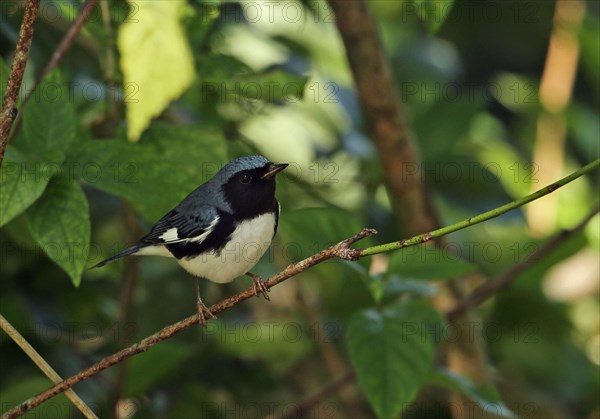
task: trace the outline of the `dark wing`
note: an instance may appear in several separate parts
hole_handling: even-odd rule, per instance
[[[179,207],[174,209],[168,213],[153,226],[149,234],[142,239],[142,242],[154,244],[170,244],[188,242],[195,242],[200,243],[214,230],[219,220],[219,215],[218,211],[214,206],[204,205],[195,208],[193,212]]]

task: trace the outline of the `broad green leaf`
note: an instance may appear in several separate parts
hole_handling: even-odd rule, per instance
[[[475,270],[475,265],[464,261],[452,253],[450,249],[440,249],[430,246],[412,246],[393,253],[389,260],[388,273],[397,275],[403,278],[413,279],[436,280],[453,278],[470,272]]]
[[[23,212],[41,196],[45,189],[49,181],[60,168],[55,164],[40,163],[32,161],[23,153],[16,148],[10,145],[6,148],[5,157],[0,172],[0,227],[4,225]]]
[[[465,377],[457,375],[446,369],[439,369],[431,374],[429,381],[432,384],[442,386],[454,391],[465,395],[479,404],[480,408],[490,415],[497,418],[517,418],[518,416],[507,407],[501,399],[497,391],[491,387],[478,387]]]
[[[181,367],[185,365],[185,361],[192,353],[192,348],[178,343],[168,342],[165,342],[152,348],[147,352],[132,358],[127,368],[127,376],[124,387],[124,395],[127,397],[133,397],[153,388],[165,380],[168,376],[176,376],[179,372]]]
[[[414,7],[421,20],[425,23],[430,33],[436,33],[441,27],[448,16],[453,6],[454,0],[413,0]]]
[[[0,227],[24,211],[40,197],[52,177],[59,172],[68,148],[75,138],[75,113],[68,96],[68,91],[57,72],[52,72],[35,90],[26,106],[22,133],[14,140],[18,148],[8,146],[0,174]]]
[[[176,205],[188,194],[211,177],[225,164],[227,160],[225,142],[221,133],[187,127],[173,127],[156,124],[147,131],[139,144],[133,144],[124,140],[85,141],[69,158],[73,160],[64,163],[77,169],[79,178],[88,185],[106,192],[126,198],[136,210],[152,223]]]
[[[347,332],[347,342],[351,361],[356,371],[359,385],[379,418],[396,418],[406,406],[413,400],[421,386],[425,383],[433,365],[435,343],[443,338],[444,323],[439,313],[424,301],[410,301],[387,307],[381,311],[368,309],[357,312],[350,321]]]
[[[75,139],[76,129],[75,113],[69,95],[69,90],[57,71],[51,73],[35,90],[27,103],[24,112],[24,122],[23,129],[24,133],[23,144],[29,155],[41,156],[36,159],[61,163],[67,148]]]
[[[67,273],[75,286],[79,286],[89,250],[91,230],[89,215],[88,201],[80,186],[72,180],[62,176],[56,176],[51,181],[42,197],[27,213],[30,231],[45,253]]]
[[[129,0],[130,3],[135,5],[135,13],[119,28],[118,45],[121,56],[120,62],[124,77],[125,102],[127,110],[128,138],[133,141],[138,141],[142,133],[149,125],[152,119],[164,111],[170,103],[181,95],[193,82],[195,75],[193,57],[180,23],[180,12],[187,2],[178,0],[159,0],[136,2]]]

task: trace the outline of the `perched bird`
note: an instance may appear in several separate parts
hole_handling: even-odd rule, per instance
[[[275,176],[289,164],[274,164],[262,156],[249,156],[236,159],[228,163],[212,178],[189,194],[182,202],[160,219],[140,242],[105,260],[92,267],[97,268],[122,257],[130,255],[152,255],[172,257],[186,270],[196,277],[197,307],[201,325],[206,326],[206,316],[215,318],[201,301],[198,281],[200,277],[219,283],[227,283],[244,274],[252,277],[256,294],[262,293],[267,300],[266,288],[259,277],[249,272],[268,249],[277,230],[280,208],[275,196]]]

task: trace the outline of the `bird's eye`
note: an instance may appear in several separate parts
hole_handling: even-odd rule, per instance
[[[245,173],[240,176],[240,182],[243,184],[249,184],[252,180],[252,176],[249,174]]]

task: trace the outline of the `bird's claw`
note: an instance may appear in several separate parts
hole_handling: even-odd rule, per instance
[[[200,298],[198,298],[196,303],[199,317],[199,325],[202,327],[206,328],[207,326],[207,318],[210,319],[215,319],[217,318],[204,304]]]
[[[269,298],[268,292],[270,292],[270,288],[268,288],[262,280],[259,275],[251,274],[253,273],[248,273],[248,277],[249,276],[252,278],[254,291],[257,298],[261,298],[260,297],[261,294],[266,300],[270,301],[270,296]]]

